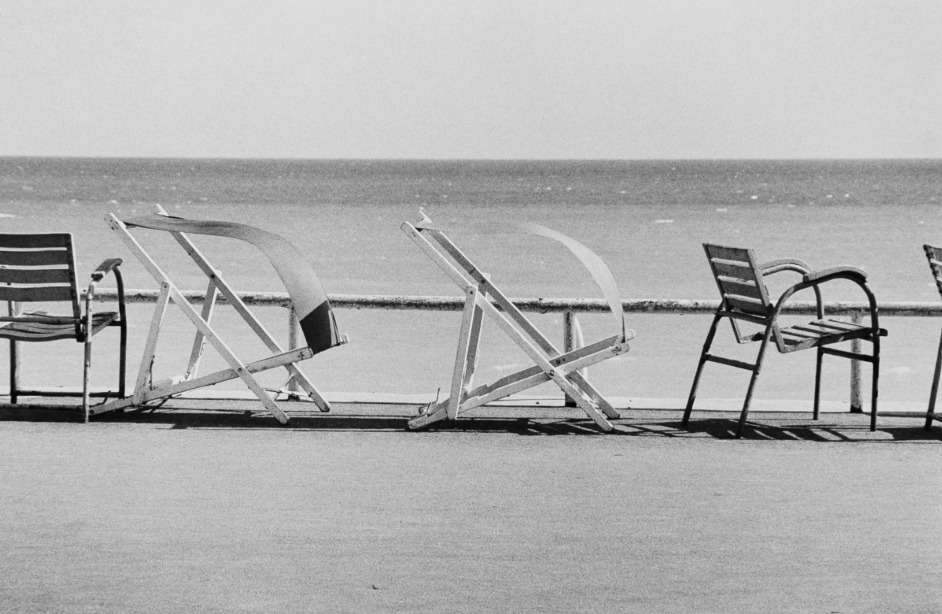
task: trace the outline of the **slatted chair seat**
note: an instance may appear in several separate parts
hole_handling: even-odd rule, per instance
[[[93,271],[84,299],[84,311],[80,303],[80,294],[77,286],[72,235],[67,233],[47,233],[43,234],[0,234],[0,299],[9,302],[8,316],[0,316],[0,337],[10,341],[10,402],[16,404],[19,396],[38,394],[71,394],[58,391],[25,389],[18,384],[17,366],[19,361],[17,345],[21,342],[44,342],[69,339],[84,344],[85,353],[82,398],[83,419],[88,421],[90,392],[89,383],[93,337],[107,327],[118,327],[120,334],[118,389],[94,393],[95,396],[124,395],[127,329],[123,281],[120,270],[121,259],[107,259]],[[94,296],[97,285],[109,272],[115,276],[118,293],[118,311],[94,312]],[[22,303],[67,303],[71,308],[71,315],[53,314],[43,311],[29,310],[19,311]]]
[[[780,329],[784,346],[783,353],[798,351],[855,339],[865,339],[872,333],[870,326],[828,318],[800,325],[792,326]]]
[[[12,339],[17,341],[36,342],[75,338],[74,320],[69,317],[50,316],[42,312],[21,312],[23,317],[14,322],[0,322],[0,338]],[[96,334],[119,320],[120,316],[119,312],[99,312],[92,315],[92,335]]]
[[[741,413],[736,435],[741,436],[745,425],[752,396],[768,343],[773,340],[779,353],[789,353],[817,347],[817,354],[813,417],[819,419],[821,369],[823,356],[827,354],[872,363],[873,370],[870,429],[876,428],[880,338],[888,333],[879,327],[876,300],[867,283],[865,271],[852,267],[840,267],[815,271],[799,259],[785,259],[759,264],[751,250],[706,244],[704,248],[722,299],[706,338],[683,417],[683,425],[687,426],[693,407],[700,378],[707,361],[752,371],[752,375]],[[857,284],[867,297],[869,306],[869,325],[861,324],[825,317],[820,285],[839,278]],[[737,343],[761,342],[755,364],[710,354],[710,350],[718,324],[723,319],[730,320]],[[779,315],[787,300],[795,293],[807,289],[814,290],[818,317],[812,322],[784,327],[779,326]],[[763,278],[773,274],[786,271],[802,274],[802,281],[788,288],[773,305]],[[874,349],[870,355],[831,348],[830,345],[853,340],[869,341]],[[762,331],[746,335],[740,328],[740,322],[761,325]]]

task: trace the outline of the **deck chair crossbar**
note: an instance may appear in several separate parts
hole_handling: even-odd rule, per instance
[[[442,420],[455,420],[465,412],[549,381],[553,382],[604,431],[612,431],[610,420],[621,416],[579,370],[629,351],[628,342],[635,334],[625,326],[622,309],[610,271],[592,252],[569,237],[537,225],[468,226],[461,229],[485,233],[522,233],[537,234],[562,242],[574,252],[590,271],[611,303],[616,304],[611,311],[618,322],[619,333],[568,352],[562,352],[534,326],[502,291],[439,228],[426,218],[418,224],[405,223],[400,227],[466,295],[458,341],[449,397],[420,409],[420,415],[409,421],[410,429],[420,429]],[[534,365],[484,385],[473,386],[484,316],[492,320],[530,359]]]
[[[294,266],[290,263],[282,265],[293,269],[286,274],[272,256],[285,249],[293,261],[303,260],[293,247],[281,238],[248,226],[218,222],[197,222],[169,216],[158,206],[157,215],[123,222],[111,213],[107,218],[108,223],[158,283],[160,288],[132,396],[94,407],[93,414],[144,405],[189,391],[239,378],[281,424],[288,423],[288,418],[272,396],[252,375],[272,369],[285,368],[289,377],[284,389],[293,382],[302,389],[322,412],[330,411],[329,403],[296,364],[327,348],[347,341],[339,335],[325,296],[316,279],[304,280],[302,275],[292,277]],[[292,310],[301,322],[308,347],[285,350],[183,230],[247,240],[257,243],[272,260],[292,296]],[[209,279],[201,310],[197,311],[166,273],[129,231],[136,227],[167,231]],[[170,302],[178,306],[196,329],[186,368],[182,375],[154,382],[152,375],[162,324]],[[243,362],[211,325],[219,296],[224,298],[273,355],[253,362]],[[206,343],[214,348],[227,364],[227,368],[203,375],[198,374]],[[303,314],[298,314],[297,293],[307,303],[316,305],[315,309],[306,308]],[[313,290],[304,286],[312,283],[316,286]]]
[[[751,376],[736,432],[737,438],[743,434],[752,397],[768,345],[772,342],[780,353],[789,353],[813,348],[817,350],[813,415],[816,421],[819,416],[821,377],[823,355],[830,355],[869,363],[873,366],[870,429],[876,429],[880,346],[880,337],[887,335],[887,331],[879,327],[877,302],[867,283],[866,273],[859,268],[843,266],[816,271],[799,259],[782,259],[759,264],[752,250],[704,244],[705,252],[722,299],[705,340],[682,420],[683,426],[687,427],[695,401],[697,390],[705,364],[710,362],[749,371]],[[869,324],[859,324],[826,317],[821,290],[822,284],[839,279],[846,280],[858,286],[864,293],[868,302]],[[717,355],[710,351],[719,324],[724,318],[730,321],[737,344],[760,343],[755,362],[751,363]],[[780,326],[779,315],[784,305],[795,293],[810,288],[815,294],[817,319],[809,323],[786,327]],[[779,272],[793,272],[802,276],[801,281],[786,289],[774,304],[771,300],[764,279]],[[872,352],[867,354],[842,350],[829,346],[851,340],[869,341],[872,345]],[[758,325],[762,330],[750,334],[744,333],[740,323]]]

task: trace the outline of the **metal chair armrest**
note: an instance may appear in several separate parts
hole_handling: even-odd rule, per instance
[[[809,283],[820,284],[835,279],[846,279],[859,284],[866,283],[867,277],[867,273],[860,268],[849,266],[840,266],[816,271],[812,271],[805,275],[805,281]]]
[[[104,277],[108,273],[120,266],[123,262],[121,258],[112,258],[104,261],[92,272],[91,277],[94,283],[100,282]]]
[[[796,292],[810,288],[814,289],[818,303],[818,310],[819,318],[823,316],[823,305],[819,286],[833,280],[841,279],[853,282],[864,292],[868,300],[870,317],[872,326],[875,330],[879,329],[878,320],[878,310],[875,296],[867,284],[867,275],[865,271],[856,267],[848,266],[841,266],[816,271],[812,271],[805,275],[802,281],[785,290],[776,304],[774,312],[774,317],[778,316],[787,299]]]
[[[813,272],[810,266],[802,260],[789,258],[779,259],[767,262],[759,265],[761,271],[763,276],[769,275],[784,271],[788,271],[800,273],[806,275]]]
[[[123,277],[119,268],[123,261],[121,258],[111,258],[104,261],[91,273],[91,280],[85,294],[85,303],[84,332],[86,336],[90,333],[93,316],[93,303],[95,291],[98,283],[103,279],[106,274],[110,273],[114,274],[118,293],[119,315],[123,327],[126,320],[125,294],[124,290]]]

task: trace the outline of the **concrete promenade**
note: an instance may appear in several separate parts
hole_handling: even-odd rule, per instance
[[[808,413],[754,412],[743,439],[732,439],[736,412],[695,412],[690,431],[680,429],[680,411],[658,408],[625,410],[614,434],[600,434],[580,411],[545,407],[489,408],[455,425],[419,434],[403,430],[416,406],[337,402],[331,415],[312,412],[310,403],[283,403],[293,420],[284,428],[258,410],[257,401],[175,400],[158,409],[97,417],[88,425],[74,423],[75,414],[57,410],[0,408],[0,612],[43,612],[942,612],[942,592],[936,574],[942,566],[942,424],[927,434],[921,418],[881,416],[877,432],[870,433],[868,415],[830,412],[814,423]]]

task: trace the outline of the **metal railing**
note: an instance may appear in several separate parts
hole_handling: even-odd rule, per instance
[[[604,313],[609,311],[609,304],[601,299],[569,298],[511,298],[512,302],[522,311],[534,313],[560,313],[564,315],[562,337],[567,351],[581,344],[582,336],[578,313]],[[331,294],[329,299],[333,308],[361,309],[440,311],[461,311],[464,307],[465,297]],[[643,314],[712,315],[719,306],[719,300],[659,299],[628,299],[621,302],[625,313]],[[246,304],[284,308],[288,310],[288,337],[290,348],[298,345],[298,324],[290,309],[290,298],[286,292],[238,292],[239,296]],[[942,317],[942,304],[925,302],[885,302],[878,305],[880,317]],[[860,323],[868,310],[867,302],[833,301],[824,303],[826,314],[850,316],[853,322]],[[860,361],[851,360],[850,406],[852,412],[861,412],[862,404]],[[781,313],[792,315],[816,315],[816,304],[812,301],[795,301],[785,305]],[[126,303],[156,303],[158,292],[155,290],[130,289],[125,292]],[[99,301],[116,301],[118,292],[112,288],[99,288],[95,294]],[[193,303],[203,303],[204,293],[196,291],[183,291],[184,296]],[[860,353],[860,340],[853,340],[851,350]],[[225,303],[224,297],[219,296],[219,302]]]

